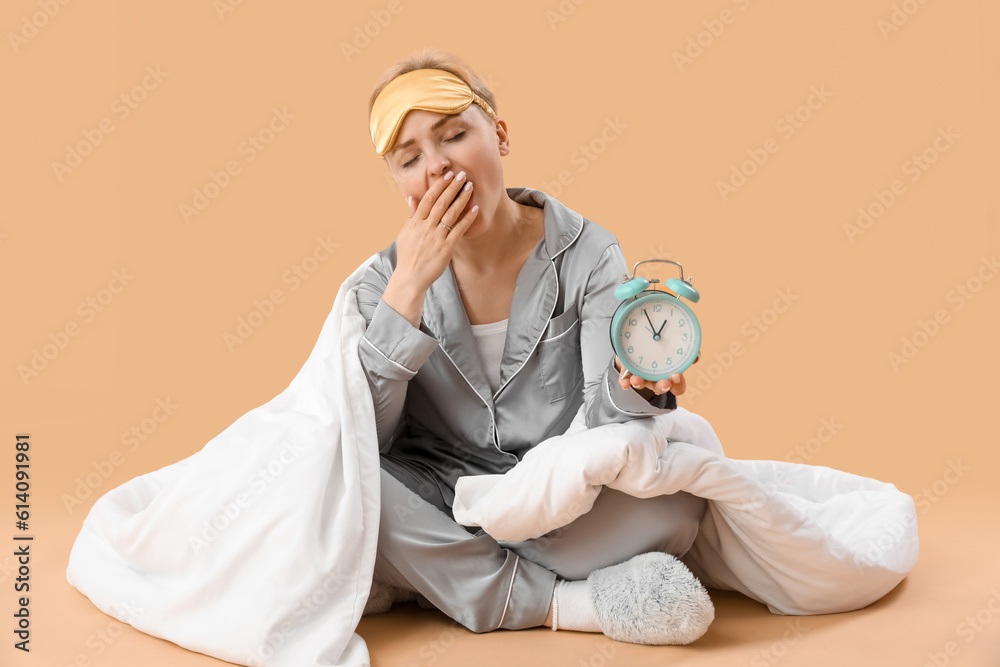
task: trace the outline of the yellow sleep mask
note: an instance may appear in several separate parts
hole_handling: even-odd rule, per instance
[[[496,114],[489,104],[478,95],[459,77],[447,71],[438,69],[419,69],[397,76],[380,92],[373,105],[370,117],[370,130],[377,154],[385,156],[393,147],[406,114],[411,110],[417,109],[446,114],[460,114],[474,102],[480,105],[492,119],[496,120]]]

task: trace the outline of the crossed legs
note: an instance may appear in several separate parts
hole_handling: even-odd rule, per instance
[[[591,510],[573,522],[542,537],[518,542],[498,542],[481,530],[474,534],[456,522],[436,485],[419,472],[397,461],[382,457],[381,515],[374,579],[413,592],[473,632],[485,632],[500,628],[519,629],[544,625],[557,579],[585,579],[593,570],[624,561],[640,553],[660,550],[680,557],[689,549],[697,534],[699,523],[707,505],[705,500],[685,493],[641,499],[604,487]]]

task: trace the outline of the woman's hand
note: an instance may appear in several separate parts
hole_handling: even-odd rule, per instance
[[[686,380],[683,373],[674,373],[668,378],[655,382],[634,375],[622,366],[619,358],[615,356],[614,362],[615,368],[619,373],[619,385],[624,389],[633,388],[649,401],[654,395],[663,394],[670,390],[675,396],[682,395],[686,390]],[[691,363],[697,363],[700,358],[700,355]]]
[[[451,260],[456,245],[478,214],[478,207],[474,207],[467,215],[460,217],[471,195],[473,188],[470,181],[466,190],[465,173],[461,172],[458,176],[452,177],[445,175],[433,183],[418,203],[409,198],[409,214],[396,240],[397,263],[393,274],[400,273],[415,287],[425,292],[442,274]]]

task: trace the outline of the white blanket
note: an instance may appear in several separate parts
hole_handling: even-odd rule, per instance
[[[914,567],[919,549],[914,499],[886,483],[821,466],[762,460],[727,459],[713,429],[705,419],[681,407],[667,415],[585,429],[582,408],[565,434],[548,439],[532,449],[506,474],[458,478],[454,507],[455,519],[464,525],[480,526],[497,540],[517,541],[542,536],[589,511],[603,485],[642,498],[685,491],[710,501],[693,547],[682,559],[707,587],[735,590],[766,604],[774,614],[821,614],[855,610],[876,601],[898,584]]]
[[[365,641],[354,633],[369,593],[376,551],[380,502],[380,467],[372,397],[356,350],[366,326],[355,300],[356,288],[374,254],[343,283],[311,353],[289,386],[272,400],[246,413],[191,456],[156,471],[134,478],[103,495],[92,507],[72,548],[66,579],[106,613],[142,631],[235,664],[299,667],[369,664]]]
[[[67,580],[107,614],[142,631],[196,651],[244,666],[319,667],[369,664],[368,648],[355,631],[369,594],[377,543],[380,490],[379,458],[372,397],[356,350],[366,324],[356,305],[355,291],[374,254],[343,282],[311,354],[287,388],[270,401],[246,413],[190,457],[121,484],[97,500],[85,520],[68,559]],[[541,535],[587,510],[602,482],[640,496],[685,489],[713,501],[697,541],[686,561],[707,586],[737,589],[783,613],[818,613],[854,609],[880,597],[902,579],[915,563],[917,544],[913,501],[890,485],[823,468],[725,459],[708,423],[683,409],[659,418],[586,431],[577,420],[567,433],[540,444],[508,475],[460,479],[461,512],[500,537]],[[530,479],[544,479],[544,486],[525,489],[515,505],[497,495]],[[562,473],[553,475],[560,449],[573,451]]]

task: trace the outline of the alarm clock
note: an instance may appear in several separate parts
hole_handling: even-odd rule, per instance
[[[680,297],[695,303],[700,300],[700,294],[691,284],[691,276],[684,280],[683,267],[673,260],[651,259],[635,263],[631,276],[625,276],[624,282],[615,289],[614,296],[621,301],[612,319],[610,333],[612,346],[622,365],[634,375],[655,382],[687,369],[700,354],[701,328],[695,313]],[[650,262],[662,262],[676,265],[680,271],[681,279],[669,278],[664,285],[674,293],[648,288],[659,280],[635,276],[638,265]]]

